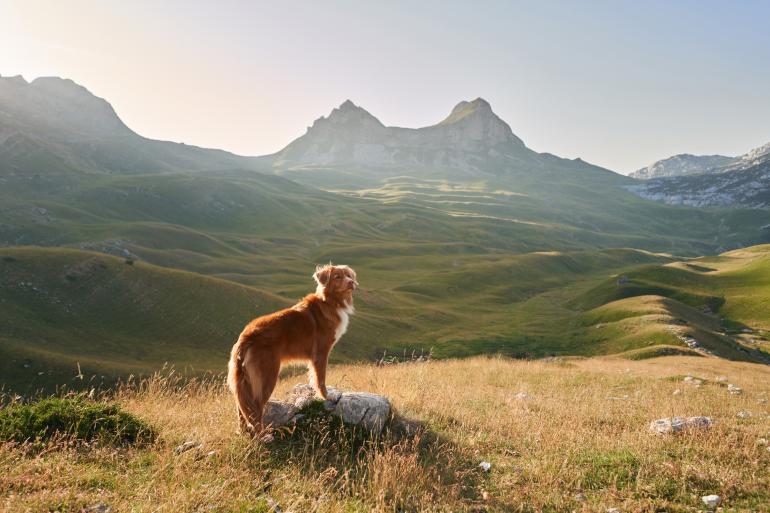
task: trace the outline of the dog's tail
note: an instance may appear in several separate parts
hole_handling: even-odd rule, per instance
[[[249,431],[254,432],[257,428],[256,424],[260,422],[262,413],[261,408],[262,404],[261,397],[253,397],[252,388],[252,377],[249,376],[249,370],[244,368],[244,360],[250,345],[250,341],[241,337],[232,349],[228,367],[228,376],[227,380],[229,388],[234,396],[238,410],[245,427]]]

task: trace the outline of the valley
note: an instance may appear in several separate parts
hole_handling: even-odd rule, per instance
[[[0,163],[0,346],[5,386],[27,392],[56,385],[81,386],[85,374],[106,385],[119,378],[150,374],[167,363],[190,376],[221,372],[228,351],[243,325],[255,316],[291,304],[314,288],[309,275],[316,264],[331,261],[355,267],[362,283],[351,328],[332,355],[337,362],[371,361],[420,351],[441,359],[491,353],[523,358],[572,355],[622,354],[633,359],[665,354],[715,355],[736,360],[766,361],[765,326],[759,313],[770,293],[760,286],[742,299],[742,290],[767,273],[770,212],[760,208],[698,208],[652,202],[628,191],[640,182],[577,159],[572,160],[530,150],[482,99],[459,103],[442,122],[418,130],[386,126],[349,100],[310,127],[307,133],[273,156],[248,157],[142,138],[126,127],[108,103],[71,82],[55,78],[29,84],[0,77]],[[44,115],[55,106],[70,123]],[[751,245],[750,258],[738,258],[734,252]],[[753,339],[733,330],[756,329]],[[669,271],[684,282],[669,282]],[[737,273],[719,266],[729,261]],[[715,271],[699,274],[698,265]]]

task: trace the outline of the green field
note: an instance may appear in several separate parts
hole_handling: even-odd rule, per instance
[[[454,357],[485,353],[499,353],[519,357],[628,353],[630,359],[657,355],[662,350],[693,354],[681,337],[691,336],[713,353],[730,359],[764,361],[768,326],[764,310],[770,297],[770,246],[761,246],[716,257],[683,261],[636,250],[613,250],[487,255],[449,254],[370,256],[363,251],[347,260],[357,268],[362,287],[356,301],[357,312],[349,331],[332,354],[335,361],[371,360],[429,350],[437,357]],[[290,304],[313,288],[309,267],[303,273],[287,270],[284,288],[267,282],[263,288],[112,256],[74,249],[25,247],[0,249],[1,364],[5,384],[18,391],[63,384],[82,386],[82,379],[108,382],[117,377],[149,374],[168,363],[183,373],[198,374],[223,371],[229,349],[243,326],[252,317]]]
[[[20,153],[27,160],[0,163],[0,367],[6,387],[28,391],[60,384],[83,385],[80,375],[107,383],[118,377],[151,373],[167,363],[184,373],[222,372],[229,348],[244,324],[257,315],[290,304],[314,288],[310,275],[316,264],[332,261],[354,266],[362,284],[357,300],[358,315],[332,357],[338,361],[370,360],[427,351],[438,357],[457,357],[488,353],[525,357],[627,353],[630,358],[692,351],[684,342],[691,336],[712,353],[735,359],[763,360],[762,344],[740,329],[761,329],[767,289],[741,290],[742,284],[755,282],[768,264],[761,258],[752,259],[745,273],[715,281],[692,269],[680,270],[703,281],[698,287],[643,273],[667,273],[682,258],[716,254],[770,241],[770,212],[761,210],[672,207],[645,200],[625,190],[628,178],[590,164],[527,151],[524,160],[483,160],[483,171],[426,167],[383,169],[311,166],[283,167],[266,159],[254,159],[136,138],[135,134],[107,141],[91,152],[80,146],[66,147],[65,157],[30,151]],[[619,275],[627,275],[628,283],[617,285]]]

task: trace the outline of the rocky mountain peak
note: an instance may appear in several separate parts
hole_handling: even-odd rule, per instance
[[[518,147],[524,147],[523,142],[514,135],[509,125],[494,113],[489,102],[480,97],[470,101],[462,101],[454,107],[448,117],[435,126],[448,132],[451,139],[455,140],[472,141],[475,148],[480,143],[489,147],[501,145],[512,145]]]
[[[485,100],[480,98],[470,101],[461,101],[454,107],[448,117],[439,123],[441,125],[452,124],[474,116],[493,118],[501,121],[492,110],[491,105]]]
[[[375,117],[363,108],[356,105],[348,99],[335,109],[326,117],[322,117],[316,120],[310,130],[319,130],[330,129],[348,131],[366,129],[377,129],[384,128],[384,125]]]
[[[22,75],[14,75],[16,76],[4,77],[0,76],[0,81],[6,84],[13,85],[29,85]]]
[[[770,142],[764,145],[753,149],[741,157],[741,161],[752,163],[756,163],[760,161],[764,161],[766,158],[770,158]]]

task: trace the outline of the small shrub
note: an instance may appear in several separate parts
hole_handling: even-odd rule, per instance
[[[117,404],[90,401],[80,396],[68,398],[47,398],[28,404],[17,404],[0,409],[0,441],[11,441],[20,442],[49,440],[56,435],[81,441],[98,441],[110,444],[133,444],[151,442],[156,436],[155,431],[145,422],[131,414],[123,411]]]

